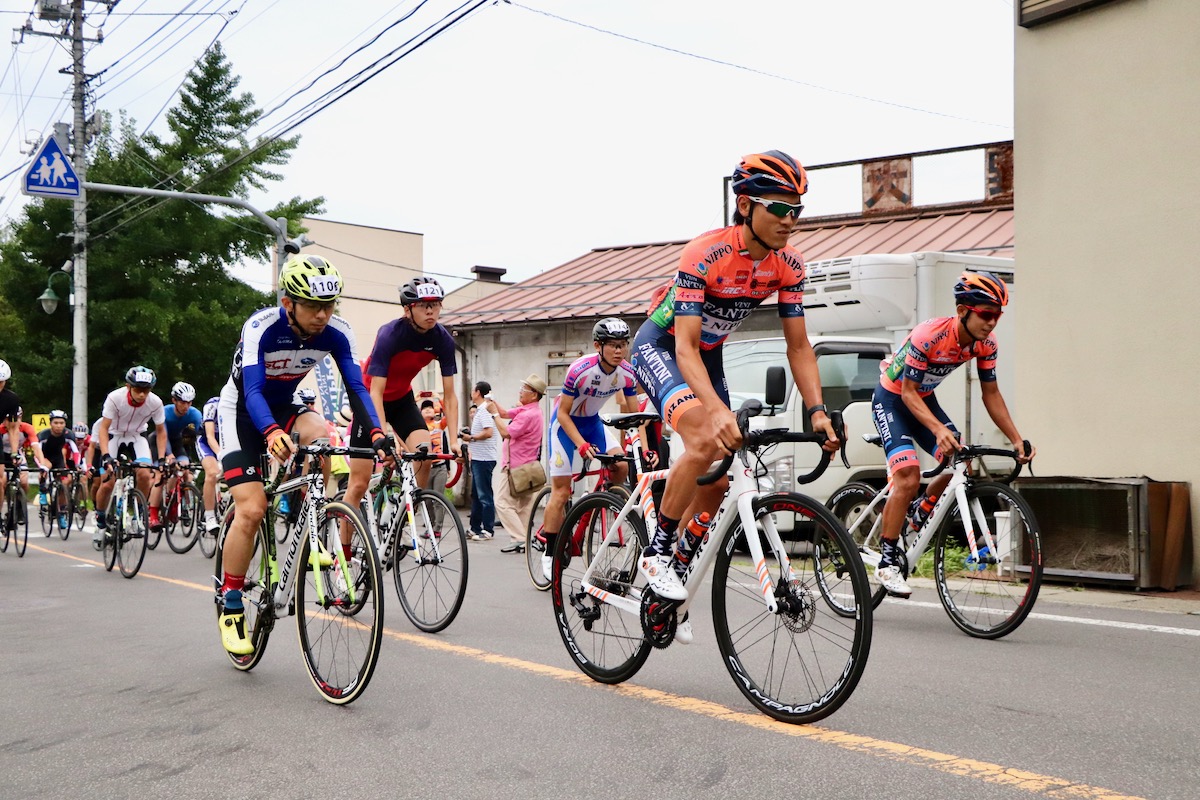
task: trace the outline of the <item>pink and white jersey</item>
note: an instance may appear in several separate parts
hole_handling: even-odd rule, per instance
[[[131,405],[128,387],[121,387],[109,393],[104,402],[102,416],[110,420],[109,437],[120,437],[135,436],[141,434],[149,421],[153,421],[156,425],[165,423],[165,414],[163,401],[156,395],[151,392],[141,406]]]
[[[604,371],[597,352],[578,359],[571,364],[565,377],[561,395],[573,398],[570,416],[575,417],[596,416],[612,395],[621,390],[628,397],[636,397],[636,377],[630,364],[623,360],[611,374]]]

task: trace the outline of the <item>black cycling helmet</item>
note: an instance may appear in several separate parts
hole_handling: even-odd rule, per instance
[[[421,302],[441,302],[445,296],[444,290],[435,279],[423,276],[417,276],[400,286],[400,294],[402,305],[406,306]]]
[[[593,341],[602,343],[607,341],[626,340],[630,339],[631,334],[630,327],[621,319],[611,317],[603,319],[596,323],[593,329]]]

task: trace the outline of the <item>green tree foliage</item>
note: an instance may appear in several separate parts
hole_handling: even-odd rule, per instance
[[[96,418],[104,395],[120,383],[128,367],[144,363],[158,372],[157,392],[165,397],[176,380],[194,383],[201,399],[217,393],[227,377],[242,323],[255,309],[274,304],[274,298],[230,276],[227,269],[245,260],[272,260],[275,238],[255,216],[230,207],[94,191],[88,193],[88,265],[89,416]],[[243,133],[261,115],[249,93],[237,94],[238,80],[218,43],[197,62],[166,119],[169,134],[138,136],[131,121],[123,118],[117,131],[106,125],[89,148],[88,182],[161,188],[245,199],[282,178],[274,169],[286,163],[299,138],[249,141]],[[46,287],[47,275],[72,257],[72,203],[52,199],[31,202],[0,239],[0,356],[14,368],[12,385],[30,411],[70,406],[72,349],[71,316],[63,306],[53,315],[44,315],[36,301]],[[321,212],[324,200],[294,197],[265,212],[272,218],[287,217],[290,237],[301,233],[300,218]],[[54,281],[55,292],[65,294],[66,281]]]

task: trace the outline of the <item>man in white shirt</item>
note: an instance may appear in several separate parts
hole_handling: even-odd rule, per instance
[[[495,511],[492,479],[499,453],[497,433],[492,415],[487,409],[487,400],[491,393],[491,385],[484,380],[475,384],[472,393],[472,402],[478,406],[468,433],[464,435],[464,440],[470,443],[469,450],[472,480],[472,498],[468,539],[475,541],[491,541],[494,537],[494,525]]]

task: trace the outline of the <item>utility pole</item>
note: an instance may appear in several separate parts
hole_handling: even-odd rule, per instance
[[[73,164],[80,186],[79,195],[73,202],[73,246],[75,305],[73,312],[73,337],[74,357],[72,379],[73,386],[72,421],[91,425],[87,407],[88,397],[88,357],[87,346],[88,292],[87,255],[87,229],[86,154],[87,135],[85,119],[85,84],[83,40],[83,0],[72,0],[72,41],[74,130],[73,135]]]

